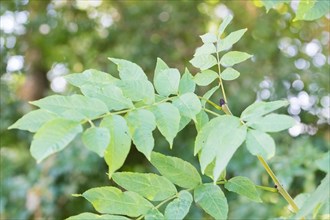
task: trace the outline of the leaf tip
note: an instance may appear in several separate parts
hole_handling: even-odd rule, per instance
[[[71,196],[76,197],[82,197],[84,195],[80,194],[71,194]]]

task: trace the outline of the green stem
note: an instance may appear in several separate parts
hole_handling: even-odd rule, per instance
[[[199,96],[197,97],[205,101],[214,107],[219,110],[223,110],[222,109],[220,106],[213,102],[201,96]]]
[[[277,187],[278,192],[282,195],[285,200],[290,204],[294,211],[294,212],[298,212],[299,209],[295,202],[290,195],[283,187],[278,179],[272,170],[262,156],[257,156],[259,160],[265,169],[266,171],[272,179],[276,185]]]
[[[295,213],[299,210],[299,209],[295,202],[290,195],[283,187],[274,173],[269,166],[265,160],[262,156],[258,155],[257,157],[266,171],[272,179],[277,186],[277,190],[293,209]],[[219,73],[220,85],[222,89],[222,93],[225,101],[225,105],[227,102],[225,92],[220,75],[220,69],[219,56],[217,52],[217,57]],[[232,114],[228,106],[226,106],[228,110],[229,111],[223,111],[228,115],[232,115]]]
[[[268,187],[266,186],[254,185],[258,188],[266,191],[273,192],[277,193],[279,191],[277,189],[273,187]]]
[[[225,103],[227,103],[227,99],[224,87],[223,82],[221,78],[221,73],[220,62],[219,53],[220,52],[216,52],[216,57],[217,61],[218,71],[219,84],[221,87],[222,92]],[[220,40],[220,35],[218,35],[218,39],[217,42],[219,42]],[[216,50],[218,51],[218,43],[217,43]]]
[[[209,113],[212,114],[217,117],[220,116],[221,116],[221,115],[208,109],[204,108],[203,109],[204,111]]]

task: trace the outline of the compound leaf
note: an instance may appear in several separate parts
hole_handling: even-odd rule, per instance
[[[166,219],[171,219],[180,220],[184,218],[188,213],[193,199],[192,195],[187,191],[185,190],[183,190],[179,192],[178,197],[171,202],[167,205],[164,213]]]
[[[206,43],[204,44],[200,47],[197,48],[195,52],[194,56],[204,55],[213,54],[211,53],[216,53],[216,48],[214,44],[212,43]]]
[[[131,139],[129,135],[129,130],[126,121],[122,116],[116,115],[111,115],[106,117],[101,121],[100,126],[106,128],[110,131],[110,142],[107,147],[104,154],[104,158],[109,168],[108,173],[109,178],[111,178],[112,174],[117,170],[123,165],[130,150],[131,144]]]
[[[207,54],[202,54],[204,55],[199,55],[194,57],[189,61],[193,66],[202,70],[205,70],[210,68],[217,64],[217,60],[216,59],[213,55]]]
[[[165,220],[165,218],[163,214],[157,209],[153,209],[149,211],[144,217],[145,220]]]
[[[217,44],[217,50],[218,52],[230,49],[232,46],[234,44],[239,41],[244,34],[247,30],[247,28],[243,29],[240,30],[236,31],[235,31],[231,33],[226,37],[224,39],[220,39]]]
[[[207,33],[205,34],[200,36],[204,44],[205,43],[215,43],[217,40],[217,38],[215,34],[213,33]]]
[[[257,202],[262,202],[259,196],[255,186],[252,181],[248,178],[240,176],[237,176],[232,178],[228,181],[224,185],[227,190],[234,192],[241,195],[245,196],[251,200]]]
[[[295,124],[295,120],[291,117],[287,115],[271,113],[263,117],[258,118],[251,123],[247,124],[251,127],[258,130],[266,132],[277,132],[290,128]]]
[[[231,51],[225,54],[224,54],[220,60],[220,64],[226,67],[229,67],[242,62],[252,57],[253,56],[249,54],[244,52],[235,51]]]
[[[221,78],[224,80],[233,80],[239,77],[240,75],[240,73],[236,70],[230,67],[226,68],[221,74]]]
[[[53,113],[43,109],[38,109],[28,113],[18,120],[12,125],[7,129],[14,129],[27,130],[31,132],[36,132],[40,127],[41,126],[48,121],[49,121],[58,117],[57,115]]]
[[[107,147],[110,141],[110,133],[108,129],[107,128],[97,127],[91,127],[84,131],[83,135],[82,136],[82,140],[85,145],[89,150],[93,151],[99,155],[101,157],[105,156],[104,155],[105,150]]]
[[[88,97],[81,95],[64,96],[58,95],[52,95],[36,101],[30,102],[32,104],[41,108],[55,113],[63,117],[67,118],[71,120],[78,120],[90,119],[105,113],[108,112],[107,106],[101,101],[97,99]]]
[[[151,173],[147,174],[143,173],[123,172],[118,173],[113,173],[113,180],[120,186],[126,189],[126,190],[135,192],[148,199],[152,201],[161,201],[166,199],[178,193],[175,187],[167,178]]]
[[[123,80],[118,83],[118,85],[121,89],[122,90],[125,97],[127,97],[133,101],[142,101],[147,104],[151,104],[153,103],[155,99],[155,95],[154,88],[151,82],[147,80],[143,79],[137,79],[135,80]]]
[[[141,67],[136,64],[126,60],[114,58],[107,58],[117,65],[118,71],[119,71],[119,75],[122,80],[147,80],[147,77]]]
[[[129,129],[133,142],[138,150],[142,153],[150,160],[150,154],[152,150],[154,147],[154,139],[152,135],[152,131],[156,128],[156,122],[155,117],[151,111],[143,109],[137,109],[137,110],[129,112],[126,117]]]
[[[193,82],[193,77],[187,68],[186,67],[185,72],[182,77],[179,84],[179,91],[178,91],[180,95],[184,94],[185,93],[193,93],[195,90],[196,85],[194,81]]]
[[[212,70],[205,70],[200,73],[198,73],[194,76],[194,80],[197,85],[202,86],[206,86],[213,82],[217,77],[218,79],[218,73]]]
[[[268,159],[272,158],[275,154],[275,143],[272,137],[266,133],[262,132],[263,131],[249,129],[247,135],[246,140],[246,144],[247,148],[252,155],[259,155],[263,157]]]
[[[186,188],[193,188],[200,184],[201,182],[201,178],[195,167],[189,163],[179,158],[167,156],[160,154],[161,153],[152,152],[151,155],[151,161],[152,165],[156,167],[159,172],[173,183],[181,187]]]
[[[172,94],[177,94],[178,92],[179,85],[180,79],[180,72],[176,69],[172,68],[168,68],[156,74],[154,78],[154,82],[155,88],[158,93],[163,96],[168,96]]]
[[[173,100],[173,105],[177,107],[181,115],[189,118],[195,120],[196,114],[198,114],[201,110],[201,104],[196,94],[192,93],[186,93],[184,94],[179,96]]]
[[[30,149],[32,156],[36,159],[38,163],[45,159],[47,157],[63,149],[75,138],[78,133],[82,132],[82,127],[79,122],[69,120],[61,118],[57,118],[47,122],[42,126],[36,133],[33,138]]]
[[[201,130],[198,134],[196,138],[195,145],[195,155],[201,150],[199,157],[202,173],[204,173],[206,167],[216,158],[215,166],[213,171],[214,181],[216,181],[220,175],[227,165],[231,158],[238,148],[243,142],[246,136],[246,126],[242,125],[239,118],[229,115],[225,115],[214,118],[207,123]]]
[[[219,36],[221,36],[226,28],[232,20],[233,18],[233,16],[229,14],[230,15],[226,16],[220,25],[218,31]]]
[[[72,216],[66,219],[67,220],[100,220],[129,220],[129,218],[123,216],[113,215],[106,215],[108,214],[102,215],[95,214],[93,213],[85,212],[78,215]]]
[[[103,187],[93,188],[88,190],[82,194],[84,198],[91,202],[94,207],[98,212],[103,213],[118,215],[126,215],[131,217],[135,217],[146,214],[149,210],[155,207],[148,201],[138,194],[134,192],[127,191],[123,192],[117,188],[108,186],[109,187]]]
[[[156,123],[159,130],[169,143],[170,144],[170,148],[172,148],[173,142],[173,140],[179,131],[180,118],[181,118],[179,111],[176,107],[169,103],[162,103],[151,109],[154,114],[156,119]]]
[[[224,194],[220,188],[219,186],[209,183],[198,186],[194,191],[194,199],[197,204],[199,204],[204,211],[209,214],[216,219],[227,219],[228,211],[228,207],[227,200]]]

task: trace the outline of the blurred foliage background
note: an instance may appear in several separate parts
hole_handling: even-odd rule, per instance
[[[54,93],[67,94],[77,92],[66,84],[63,75],[92,68],[116,74],[115,67],[107,58],[111,56],[129,60],[140,65],[152,80],[156,60],[159,56],[172,67],[179,68],[182,73],[186,65],[194,74],[198,71],[188,63],[197,47],[201,45],[199,35],[214,30],[226,15],[233,14],[235,19],[228,28],[229,32],[247,27],[248,31],[243,38],[233,49],[247,52],[254,55],[252,59],[237,66],[242,75],[237,81],[225,84],[230,107],[235,115],[239,115],[243,109],[256,100],[268,101],[287,98],[291,104],[283,111],[295,117],[297,124],[287,132],[274,134],[277,145],[277,155],[269,162],[292,196],[312,192],[324,176],[329,164],[322,163],[328,154],[330,138],[329,124],[330,112],[330,64],[329,45],[330,33],[329,14],[314,21],[292,21],[298,3],[283,4],[267,13],[260,1],[237,0],[233,1],[166,1],[158,0],[154,1],[70,0],[2,0],[0,9],[1,95],[1,122],[0,126],[1,144],[1,176],[0,219],[60,219],[86,211],[94,211],[85,199],[72,197],[71,193],[81,193],[88,188],[112,184],[106,177],[107,168],[102,158],[86,150],[78,140],[62,151],[38,165],[29,154],[29,144],[33,134],[16,130],[7,130],[7,127],[32,108],[27,102]],[[279,195],[260,191],[264,204],[255,204],[233,194],[227,193],[230,208],[229,219],[259,218],[264,219],[288,214],[286,203]],[[256,184],[273,186],[271,181],[256,159],[247,153],[242,146],[234,156],[228,168],[227,178],[238,175],[250,177]],[[156,143],[155,150],[180,157],[198,166],[197,160],[193,156],[193,144],[196,133],[193,123],[183,130],[175,140],[174,149],[170,151],[164,138],[155,131]],[[155,171],[143,156],[133,149],[123,169],[141,172]],[[192,208],[187,219],[209,219],[198,209]],[[216,102],[221,98],[219,93],[211,98]],[[203,94],[206,88],[199,88],[197,93]]]

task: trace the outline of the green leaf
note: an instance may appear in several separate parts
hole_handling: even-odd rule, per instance
[[[229,67],[242,62],[252,57],[253,56],[249,54],[244,52],[235,51],[231,51],[225,54],[224,54],[220,60],[220,64],[226,67]]]
[[[126,215],[131,217],[135,217],[146,214],[150,209],[155,208],[152,204],[137,193],[128,191],[124,192],[114,187],[99,187],[97,188],[93,188],[88,190],[82,194],[84,198],[91,202],[94,207],[98,212],[103,213],[122,215]]]
[[[173,183],[183,188],[187,188],[187,189],[196,187],[197,185],[201,184],[201,178],[195,167],[193,166],[189,163],[179,158],[167,156],[160,154],[161,153],[152,152],[151,157],[151,164],[156,167],[159,172]]]
[[[195,52],[194,56],[204,55],[208,55],[214,53],[216,53],[216,48],[214,44],[212,43],[206,43],[204,44],[200,47],[197,48]]]
[[[296,219],[300,219],[308,214],[313,212],[314,208],[321,203],[327,201],[325,200],[329,199],[330,191],[330,186],[329,188],[330,182],[330,174],[327,174],[323,180],[322,180],[320,185],[317,188],[307,199],[294,217]]]
[[[166,69],[158,73],[154,78],[154,83],[156,91],[161,95],[166,96],[168,96],[172,94],[177,94],[178,92],[179,85],[180,79],[180,73],[177,69],[171,68],[167,69]]]
[[[90,150],[95,152],[101,157],[105,156],[104,155],[105,150],[107,147],[110,141],[110,133],[108,129],[107,128],[97,127],[91,127],[84,131],[83,135],[82,136],[82,140],[86,147]]]
[[[199,204],[204,211],[216,219],[227,219],[228,211],[228,207],[227,200],[224,194],[220,188],[219,186],[209,183],[198,186],[194,191],[194,199],[197,204]]]
[[[242,113],[241,115],[241,119],[245,121],[251,121],[264,115],[276,110],[289,104],[288,101],[284,100],[277,100],[279,101],[267,102],[256,102],[247,107]]]
[[[330,153],[329,151],[325,153],[320,159],[316,160],[316,164],[319,169],[327,173],[329,173],[330,171],[330,166],[329,168],[330,160]]]
[[[209,122],[209,118],[206,112],[204,111],[199,111],[201,112],[197,114],[196,117],[196,124],[195,122],[197,132],[199,132],[202,128],[203,126]]]
[[[155,77],[161,72],[164,70],[169,69],[168,65],[160,58],[157,58],[157,61],[155,69],[154,76]]]
[[[186,93],[182,95],[181,95],[174,99],[173,100],[173,105],[177,107],[181,115],[189,118],[195,120],[195,116],[201,111],[201,104],[196,94],[192,93]]]
[[[213,171],[213,175],[215,180],[219,177],[221,173],[226,167],[231,158],[238,148],[243,142],[246,136],[246,126],[242,125],[239,118],[229,115],[225,115],[214,118],[207,123],[201,130],[196,137],[194,154],[196,155],[199,151],[201,151],[199,159],[201,167],[202,173],[204,173],[206,167],[216,158],[216,163]]]
[[[187,191],[185,190],[183,190],[179,192],[178,196],[179,197],[175,199],[166,206],[165,213],[164,212],[166,220],[167,219],[171,219],[180,220],[184,218],[188,213],[193,199],[192,195]]]
[[[137,80],[147,80],[147,77],[141,67],[136,64],[126,60],[114,58],[107,58],[117,65],[119,73],[120,78],[123,80],[130,80],[128,81]]]
[[[179,126],[179,131],[180,131],[186,127],[191,121],[191,118],[185,116],[181,116]]]
[[[271,113],[263,117],[258,118],[251,123],[247,124],[251,127],[257,130],[263,131],[266,132],[278,132],[287,129],[291,128],[296,122],[293,118],[287,115]]]
[[[100,126],[106,128],[110,131],[110,136],[111,136],[109,145],[108,145],[104,154],[104,158],[109,168],[108,175],[111,179],[112,174],[117,170],[123,165],[130,150],[131,144],[131,139],[129,135],[129,130],[126,121],[122,116],[116,115],[111,115],[106,117],[101,121]]]
[[[135,192],[148,199],[152,201],[161,201],[166,199],[176,194],[177,191],[174,185],[165,177],[150,173],[150,174],[139,173],[127,172],[123,172],[119,173],[113,173],[113,180],[120,186],[126,189],[126,190]]]
[[[217,77],[218,79],[218,73],[212,70],[205,70],[200,73],[198,73],[194,76],[194,80],[197,85],[202,86],[206,86],[213,82]]]
[[[214,87],[205,93],[203,96],[204,99],[201,99],[201,103],[203,107],[205,107],[206,101],[205,99],[209,100],[212,95],[219,89],[219,86],[218,85]]]
[[[230,67],[226,68],[221,74],[221,78],[224,80],[233,80],[239,77],[240,75],[240,73],[236,70]]]
[[[213,172],[215,165],[215,160],[213,160],[205,169],[205,170],[204,174],[208,176],[215,181],[213,174]],[[224,169],[216,181],[218,181],[225,180],[226,178],[226,169]]]
[[[66,75],[65,78],[70,84],[79,87],[79,88],[84,85],[88,85],[96,87],[97,86],[103,86],[111,84],[114,84],[119,80],[107,73],[93,69],[88,69],[81,73],[77,73]]]
[[[253,130],[249,129],[247,135],[246,140],[246,144],[247,148],[252,155],[259,155],[263,157],[268,159],[272,158],[275,154],[275,143],[272,137],[266,133],[263,132],[258,130]]]
[[[107,85],[99,87],[97,87],[90,85],[82,85],[81,88],[82,93],[86,96],[99,99],[107,105],[108,109],[108,111],[114,110],[118,111],[124,109],[133,108],[134,106],[131,100],[124,96],[123,93],[120,88],[114,85]]]
[[[41,126],[41,127],[36,133],[33,138],[30,149],[32,156],[36,159],[38,163],[45,159],[47,157],[65,148],[75,137],[78,133],[82,132],[82,126],[78,122],[65,119],[61,118],[57,118],[50,121]]]
[[[217,51],[219,52],[230,49],[232,46],[234,44],[239,41],[244,34],[247,30],[247,28],[230,33],[227,37],[223,38],[225,39],[220,39],[217,44]]]
[[[307,20],[309,21],[318,19],[330,12],[330,3],[329,1],[317,0],[306,0],[304,1],[300,1],[296,12],[296,16],[293,21],[302,20]]]
[[[154,114],[148,110],[142,109],[137,109],[137,110],[129,112],[126,117],[128,124],[129,129],[133,142],[138,150],[142,153],[150,160],[150,154],[152,150],[154,147],[154,139],[152,135],[152,131],[156,128],[156,123]]]
[[[157,209],[153,209],[149,211],[144,217],[145,220],[165,220],[165,218],[163,214]]]
[[[205,34],[200,36],[204,44],[205,43],[215,43],[217,40],[217,38],[215,34],[213,33],[207,33]]]
[[[218,31],[219,36],[221,36],[228,25],[232,20],[233,18],[233,16],[229,14],[230,15],[226,16],[220,25]]]
[[[179,125],[181,116],[180,115],[179,111],[176,107],[169,103],[162,103],[156,106],[157,107],[152,108],[152,112],[154,113],[156,119],[156,123],[159,130],[169,143],[170,144],[170,148],[172,148],[173,142],[173,140],[179,131]]]
[[[92,119],[92,118],[108,112],[107,106],[101,101],[97,99],[84,96],[80,95],[65,96],[57,95],[53,95],[36,101],[30,102],[32,104],[41,108],[55,113],[63,117],[73,120],[77,120]]]
[[[12,125],[7,129],[15,129],[26,130],[31,132],[35,132],[45,123],[49,121],[58,117],[57,115],[48,111],[42,109],[38,109],[28,113],[18,120]]]
[[[202,54],[204,55],[199,55],[194,57],[189,61],[193,66],[202,70],[205,70],[210,68],[217,64],[217,62],[216,58],[212,55]]]
[[[182,77],[179,84],[179,94],[181,95],[185,93],[190,93],[188,92],[194,93],[196,85],[194,81],[193,82],[193,77],[187,68],[186,67],[185,72]]]
[[[93,213],[85,212],[78,215],[72,216],[66,219],[67,220],[129,220],[129,218],[123,217],[125,216],[111,215],[98,215]]]
[[[255,186],[253,182],[248,178],[240,176],[237,176],[232,178],[227,182],[224,184],[225,188],[230,191],[245,196],[253,201],[258,202],[262,202],[262,201],[259,196]]]
[[[133,101],[142,101],[147,104],[151,104],[154,103],[155,97],[154,87],[153,87],[152,83],[147,80],[143,79],[138,79],[136,80],[123,80],[118,83],[119,87],[122,89],[124,95]]]

